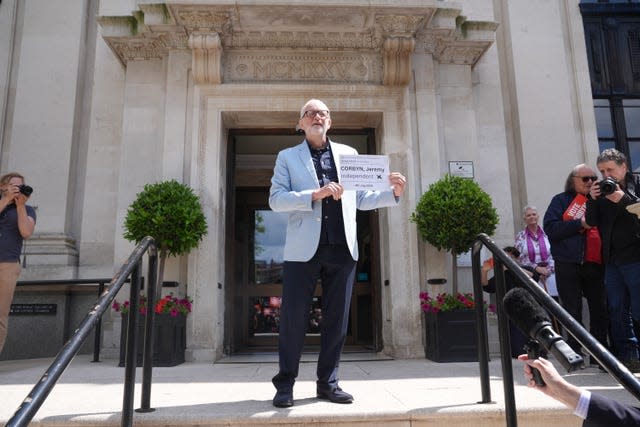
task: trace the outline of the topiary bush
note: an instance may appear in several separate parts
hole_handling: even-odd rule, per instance
[[[180,255],[187,253],[198,245],[207,232],[207,223],[198,197],[190,187],[175,180],[171,180],[152,184],[145,185],[143,191],[139,193],[133,203],[129,206],[124,224],[125,231],[124,236],[127,240],[139,243],[144,237],[149,236],[154,238],[159,251],[160,262],[159,273],[159,282],[162,282],[165,260],[167,256]]]
[[[447,174],[439,180],[431,184],[427,190],[421,197],[415,209],[410,218],[412,222],[416,223],[418,232],[423,239],[440,250],[445,250],[451,253],[453,258],[453,267],[452,284],[454,293],[458,292],[457,279],[457,255],[468,251],[480,233],[493,234],[499,221],[499,217],[490,197],[476,182],[470,179],[458,177]]]

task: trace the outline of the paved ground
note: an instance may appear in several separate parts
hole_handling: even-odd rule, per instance
[[[374,425],[373,420],[388,425],[424,425],[417,421],[438,416],[468,416],[491,412],[504,419],[504,404],[500,360],[490,362],[492,404],[477,404],[481,397],[478,363],[437,363],[426,360],[361,360],[343,361],[341,368],[341,386],[356,397],[352,405],[333,404],[315,399],[315,364],[312,356],[304,358],[311,363],[302,363],[299,380],[295,388],[295,407],[286,409],[276,409],[270,404],[274,393],[270,380],[278,365],[268,357],[263,359],[248,358],[222,361],[230,363],[186,363],[172,368],[154,368],[151,406],[157,410],[147,414],[134,413],[134,425],[212,425],[319,424],[321,420],[333,419],[332,425],[352,421],[351,425]],[[78,356],[62,376],[58,384],[37,414],[33,425],[61,426],[74,425],[120,425],[124,371],[114,359],[92,364],[90,356]],[[51,359],[0,361],[0,422],[5,423],[43,374]],[[520,363],[514,360],[514,374],[518,414],[565,414],[565,418],[572,418],[562,406],[539,392],[525,387]],[[632,404],[635,399],[607,375],[594,368],[587,368],[567,376],[569,381]],[[135,408],[140,406],[140,378],[142,371],[138,369]]]

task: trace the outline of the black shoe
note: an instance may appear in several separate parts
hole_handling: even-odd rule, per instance
[[[281,408],[285,408],[293,406],[293,396],[292,392],[282,391],[277,391],[277,392],[273,399],[273,406]]]
[[[334,403],[349,404],[353,402],[353,396],[350,394],[343,391],[340,387],[336,387],[332,389],[321,389],[319,386],[317,389],[317,398],[322,399],[328,400]]]

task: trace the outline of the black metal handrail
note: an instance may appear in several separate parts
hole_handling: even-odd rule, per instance
[[[150,285],[146,287],[148,301],[155,301],[155,292],[157,284],[157,250],[153,238],[147,236],[137,246],[110,282],[108,289],[104,291],[82,321],[74,334],[58,353],[56,357],[8,422],[6,427],[20,427],[27,426],[46,399],[60,377],[80,348],[105,311],[109,309],[118,292],[130,276],[130,306],[126,345],[125,372],[122,417],[121,426],[132,426],[136,360],[138,310],[141,285],[141,267],[144,254],[148,251],[148,276]],[[146,317],[143,360],[142,399],[140,411],[147,412],[153,410],[149,407],[152,372],[153,342],[152,327],[155,313],[150,309]]]
[[[590,335],[588,331],[543,290],[515,261],[496,245],[494,241],[484,234],[480,234],[472,247],[472,266],[474,293],[475,301],[483,301],[483,292],[480,280],[480,252],[483,245],[491,252],[494,258],[494,276],[496,280],[497,315],[503,378],[503,387],[505,399],[505,414],[508,427],[516,427],[517,423],[512,364],[510,353],[510,342],[508,328],[508,320],[502,306],[502,301],[505,294],[505,279],[504,272],[505,268],[511,271],[532,295],[565,329],[569,333],[599,362],[601,366],[635,397],[640,401],[640,381],[601,344]],[[481,403],[487,403],[491,402],[489,379],[487,326],[482,304],[476,304],[476,312],[478,327],[478,351],[480,370],[482,399]]]

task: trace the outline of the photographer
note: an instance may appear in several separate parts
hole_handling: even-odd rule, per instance
[[[640,186],[629,170],[627,160],[624,154],[614,149],[606,149],[597,157],[597,167],[603,177],[602,181],[592,185],[587,202],[586,223],[591,226],[597,226],[601,234],[602,248],[602,259],[605,266],[605,287],[608,303],[611,326],[611,336],[614,353],[632,372],[640,372],[638,342],[634,332],[632,318],[640,321],[640,224],[637,216],[629,212],[626,207],[637,202]]]
[[[33,189],[25,185],[23,176],[17,173],[10,173],[0,177],[0,353],[5,343],[7,333],[9,312],[17,280],[21,270],[20,257],[23,241],[31,236],[35,228],[36,216],[34,208],[25,204]]]

